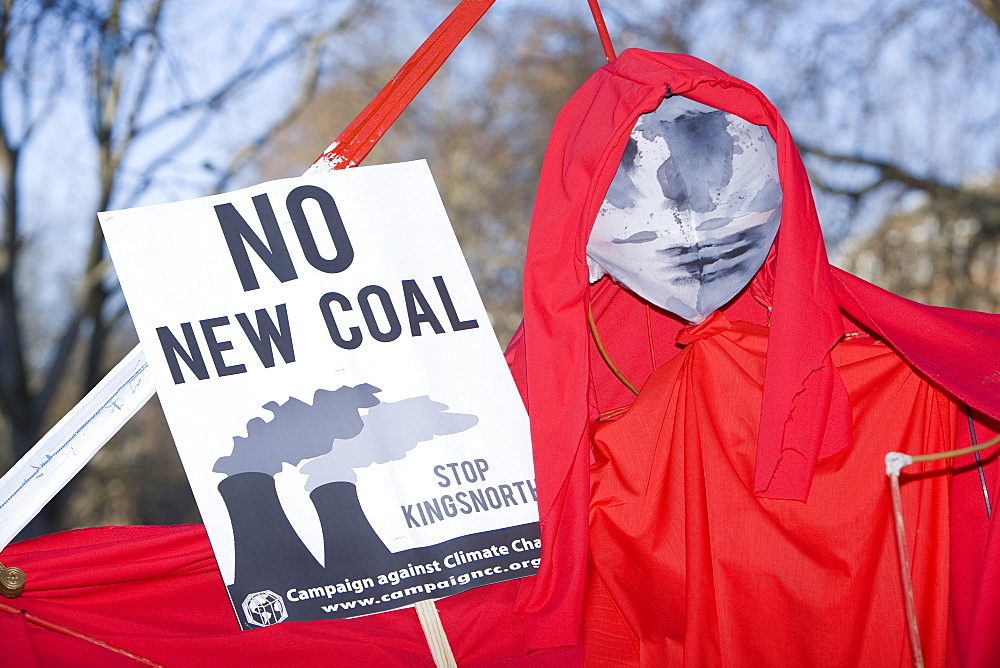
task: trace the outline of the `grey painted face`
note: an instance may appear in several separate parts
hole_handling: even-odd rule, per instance
[[[586,249],[592,283],[606,274],[650,302],[696,324],[737,295],[762,266],[778,230],[782,196],[778,178],[775,145],[766,128],[753,125],[736,116],[680,96],[666,97],[656,110],[641,116],[632,132],[620,164],[596,220]]]

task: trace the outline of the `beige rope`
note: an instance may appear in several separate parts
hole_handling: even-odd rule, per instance
[[[633,394],[638,395],[639,391],[624,375],[617,367],[611,359],[600,338],[597,329],[596,322],[593,315],[589,292],[586,298],[586,312],[590,331],[601,357],[612,372]]]
[[[909,637],[915,668],[924,668],[924,664],[915,609],[914,597],[906,541],[899,482],[899,476],[902,469],[913,463],[941,460],[974,453],[994,446],[1000,443],[1000,433],[997,436],[983,443],[949,451],[912,456],[897,452],[890,452],[885,456],[886,472],[889,478],[900,567],[900,572],[904,593],[904,604],[907,621]]]

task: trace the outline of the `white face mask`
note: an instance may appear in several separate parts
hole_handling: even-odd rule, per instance
[[[680,96],[666,97],[656,110],[639,117],[592,230],[587,249],[591,283],[607,274],[646,300],[693,323],[701,322],[713,311],[729,302],[746,286],[765,261],[779,226],[782,195],[778,178],[775,145],[766,128],[750,124],[739,117]]]

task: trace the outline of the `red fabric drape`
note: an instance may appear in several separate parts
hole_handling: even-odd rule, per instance
[[[65,532],[13,544],[2,552],[1,563],[18,565],[29,575],[24,594],[11,602],[23,609],[168,666],[265,666],[330,662],[331,658],[355,666],[434,665],[414,610],[406,609],[348,620],[287,623],[249,631],[240,631],[203,527],[175,527],[112,527]],[[463,665],[580,665],[580,654],[576,649],[541,652],[526,658],[521,623],[512,612],[518,580],[474,589],[436,602],[457,660]],[[11,633],[3,635],[0,666],[14,656],[22,665],[59,666],[109,666],[138,664],[97,646],[24,623],[23,618],[0,614],[0,625]]]
[[[757,89],[693,57],[630,50],[594,74],[560,112],[546,153],[530,231],[524,281],[524,324],[506,351],[531,417],[543,541],[543,568],[521,600],[529,646],[578,643],[586,570],[589,496],[590,428],[601,412],[629,404],[628,391],[608,371],[593,346],[586,326],[585,295],[590,291],[601,336],[615,363],[640,389],[652,370],[677,354],[674,338],[682,323],[642,302],[606,279],[590,288],[584,250],[590,230],[638,116],[655,108],[666,94],[680,94],[766,127],[776,143],[783,198],[781,225],[772,255],[749,289],[723,310],[730,319],[770,325],[754,464],[753,491],[762,498],[807,500],[817,460],[851,446],[850,406],[829,354],[845,331],[863,328],[876,334],[937,386],[988,415],[1000,416],[1000,316],[923,306],[893,295],[829,266],[807,176],[790,135],[777,111]],[[979,579],[979,573],[954,573],[953,579]],[[570,624],[546,625],[549,619],[571,620]],[[979,531],[973,540],[983,545],[986,535]],[[953,605],[973,605],[967,597]]]
[[[588,665],[603,666],[623,658],[642,666],[912,666],[905,626],[902,591],[883,460],[886,449],[933,450],[952,445],[955,432],[955,405],[916,374],[886,346],[854,339],[834,347],[833,362],[848,391],[854,427],[853,446],[818,460],[808,502],[753,497],[752,488],[757,425],[768,342],[767,327],[728,321],[717,312],[714,319],[685,332],[686,349],[653,373],[626,415],[595,427],[590,542],[592,563],[587,591],[585,648]],[[913,576],[920,585],[917,602],[926,665],[943,666],[946,648],[950,469],[937,461],[906,477],[903,492]]]

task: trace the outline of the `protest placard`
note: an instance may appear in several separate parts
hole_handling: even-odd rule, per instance
[[[155,378],[158,393],[240,623],[245,629],[286,621],[354,617],[455,594],[470,588],[533,574],[539,565],[540,542],[527,417],[425,162],[357,168],[271,182],[234,192],[177,203],[103,213],[100,217],[136,330]]]

